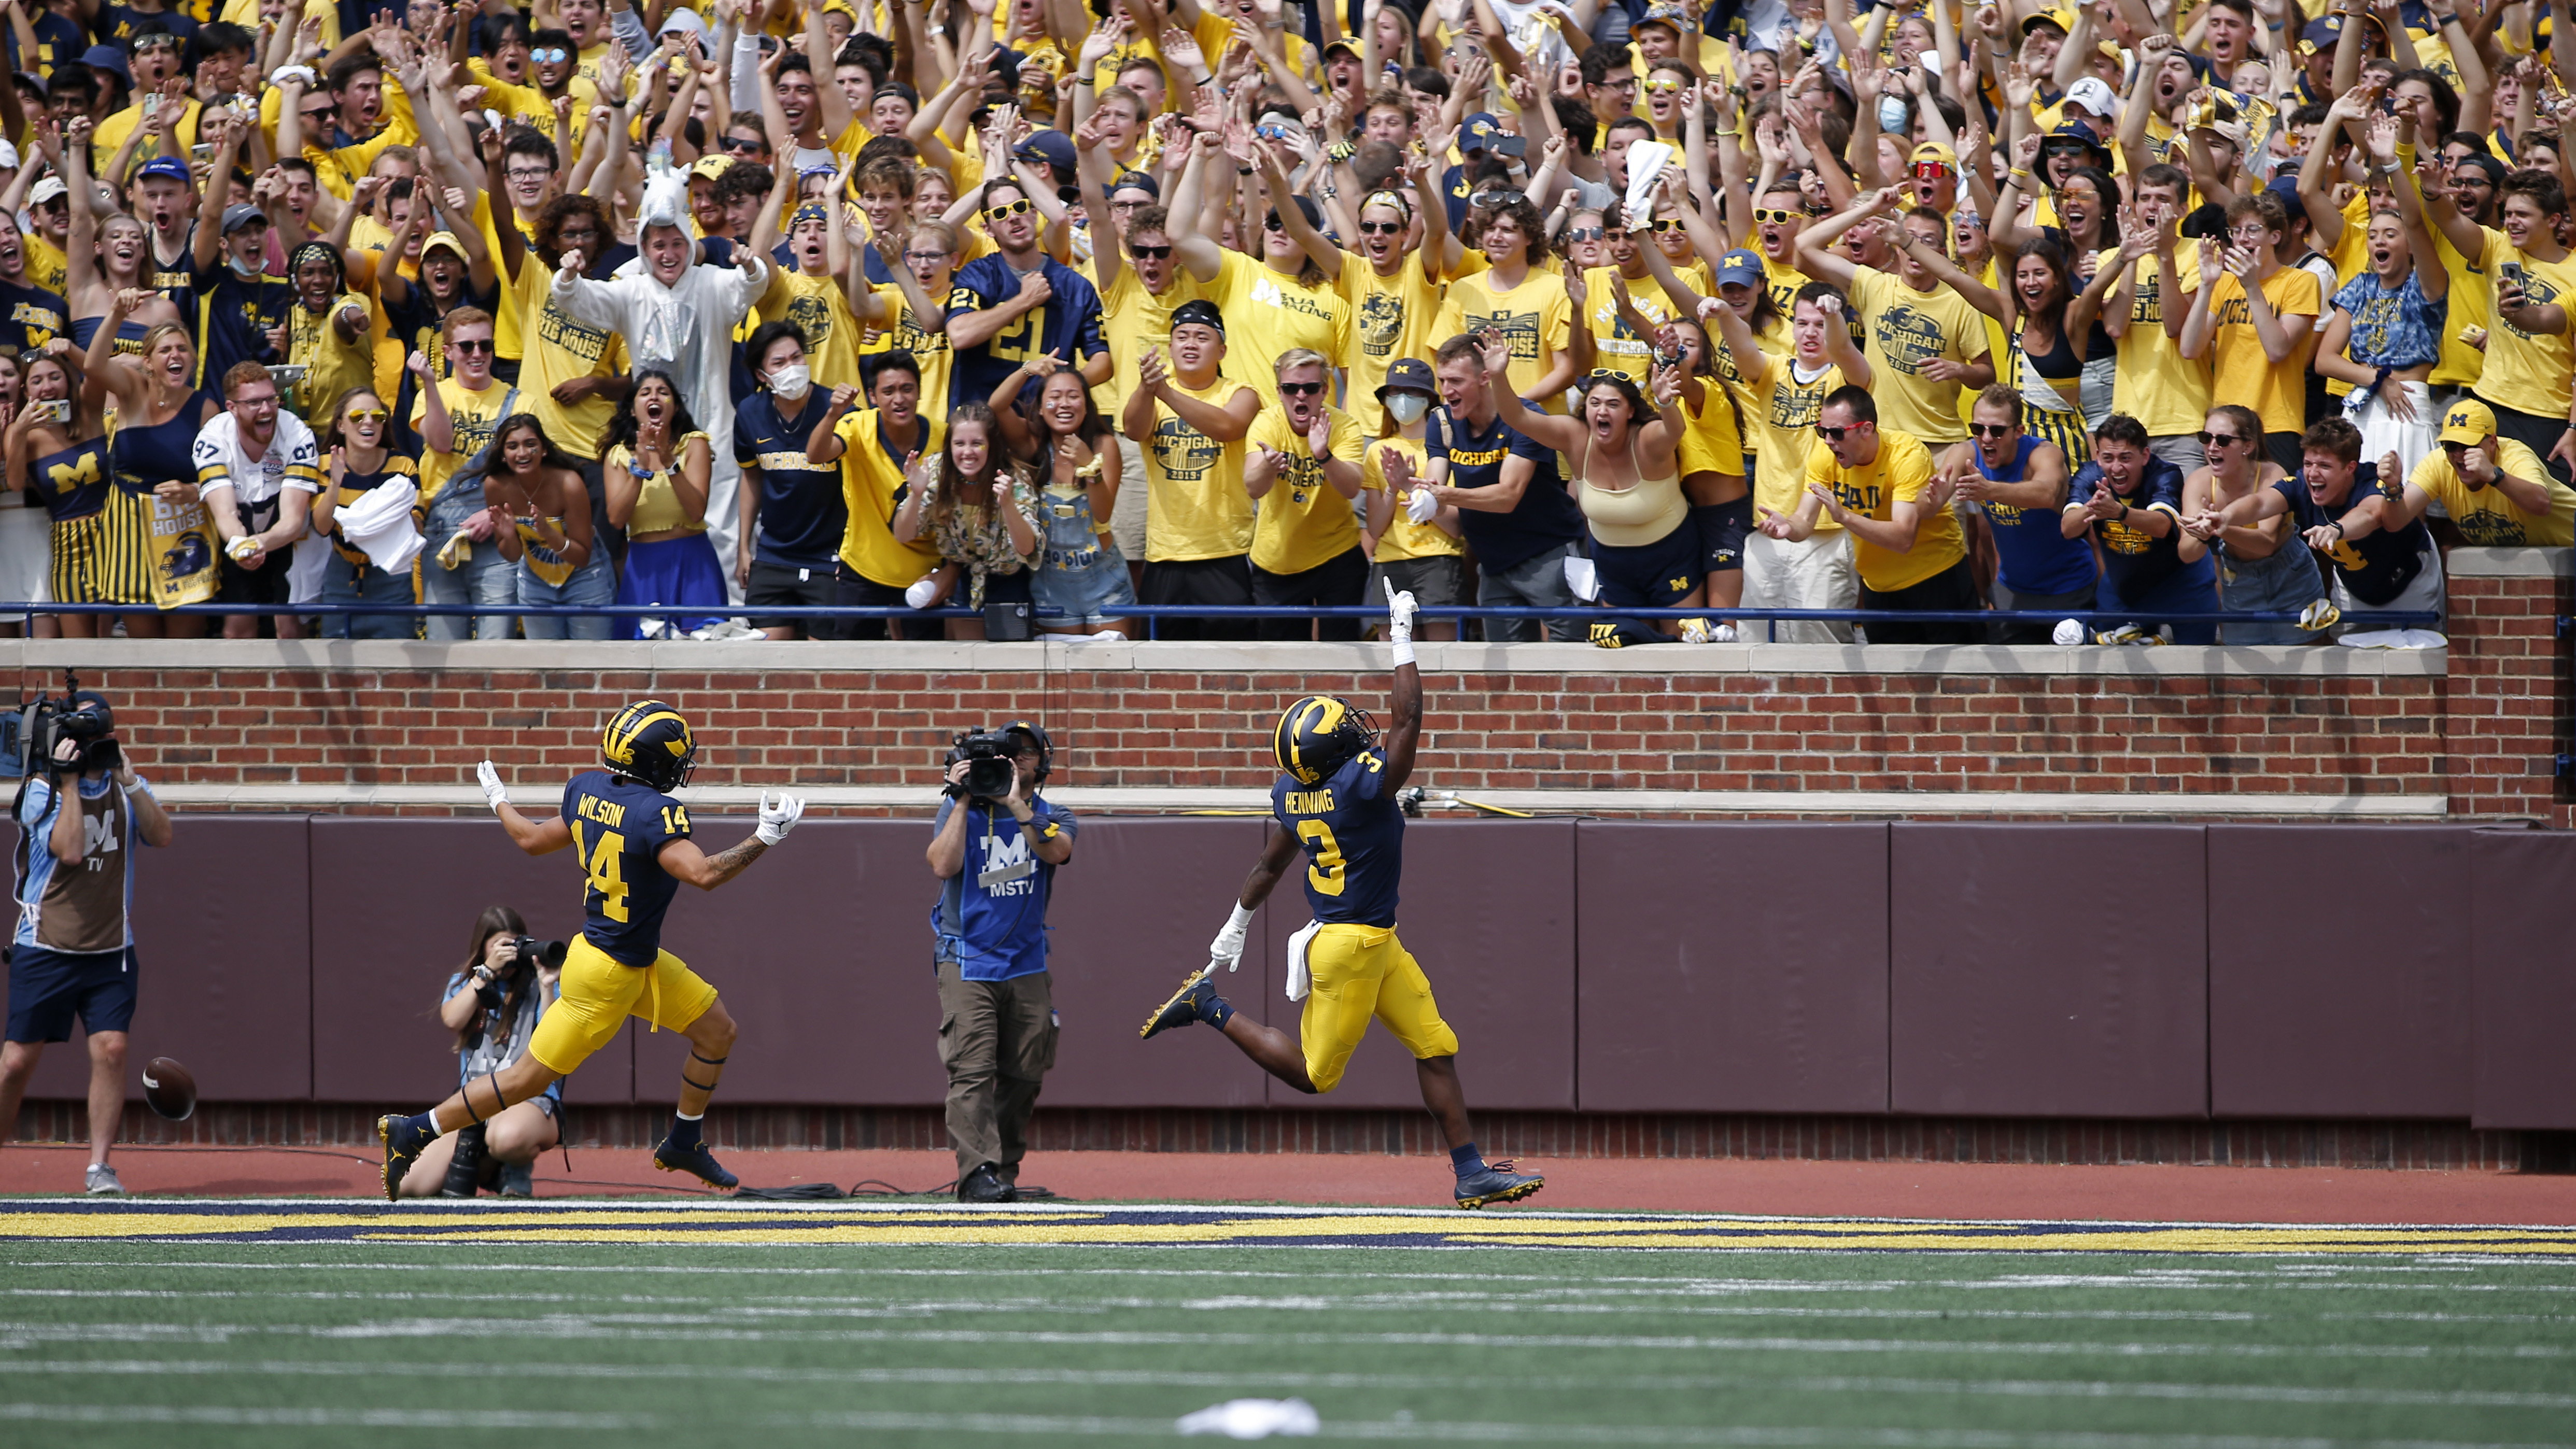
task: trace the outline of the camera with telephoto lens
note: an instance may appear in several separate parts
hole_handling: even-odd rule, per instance
[[[950,764],[962,759],[968,764],[962,782],[950,789],[952,795],[989,799],[1001,799],[1011,795],[1016,779],[1013,759],[1015,744],[1007,731],[978,731],[960,735],[947,758]]]
[[[481,1006],[487,1011],[498,1011],[510,997],[524,992],[537,968],[560,969],[566,957],[569,943],[521,935],[511,939],[510,953],[497,971],[477,967],[473,977],[475,993]],[[469,1041],[481,1039],[478,1025],[469,1032]]]
[[[114,735],[114,714],[103,695],[80,689],[76,674],[66,670],[66,693],[60,697],[39,696],[0,718],[0,768],[10,775],[80,773],[92,770],[115,770],[122,765],[121,749]],[[65,740],[76,746],[68,758],[56,758]]]
[[[513,971],[533,968],[560,969],[567,956],[568,942],[556,940],[543,940],[522,934],[513,939],[513,955],[508,964]]]

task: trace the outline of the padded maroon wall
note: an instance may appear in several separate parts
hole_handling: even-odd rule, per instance
[[[2211,1112],[2232,1117],[2462,1118],[2471,1110],[2471,966],[2461,914],[2469,889],[2471,832],[2441,827],[2334,827],[2208,826]]]
[[[1459,1038],[1458,1072],[1471,1106],[1498,1109],[1572,1110],[1576,1104],[1575,988],[1576,824],[1573,820],[1408,821],[1399,916],[1399,937],[1423,968],[1443,1017]],[[1340,1084],[1330,1093],[1311,1097],[1272,1079],[1267,1083],[1269,1105],[1304,1108],[1420,1108],[1422,1096],[1413,1056],[1380,1024],[1371,1024]],[[1263,1020],[1294,1035],[1304,1008],[1286,1000],[1287,938],[1309,922],[1302,857],[1275,889],[1258,928],[1267,948],[1272,987],[1261,999]]]
[[[191,816],[174,822],[173,844],[163,850],[140,846],[135,866],[134,920],[139,976],[138,1004],[129,1035],[128,1092],[139,1097],[141,1068],[154,1056],[170,1056],[189,1066],[204,1099],[224,1101],[301,1100],[311,1095],[314,1033],[309,926],[304,911],[308,859],[305,817]],[[72,1041],[48,1048],[27,1093],[38,1098],[85,1098],[89,1073],[85,1033],[75,1026]]]
[[[2568,904],[2576,899],[2576,834],[2502,829],[2469,833],[2469,880],[2465,900],[2469,965],[2473,982],[2474,1028],[2471,1121],[2476,1128],[2576,1129],[2576,954],[2576,934],[2569,931]]]
[[[1935,1115],[2181,1118],[2207,1113],[2207,980],[2204,833],[2196,826],[1925,824],[1891,826],[1891,1105],[1897,1112]]]
[[[1579,828],[1581,1102],[1587,1110],[1880,1113],[1888,1106],[1888,826],[1881,824],[1706,824],[1587,821]]]

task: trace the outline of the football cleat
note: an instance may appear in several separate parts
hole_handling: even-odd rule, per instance
[[[1149,1039],[1164,1031],[1200,1020],[1206,1010],[1218,997],[1210,971],[1202,968],[1185,979],[1178,991],[1152,1013],[1140,1031],[1140,1040]]]
[[[383,1150],[382,1173],[383,1190],[388,1201],[397,1200],[404,1175],[422,1150],[435,1139],[436,1134],[414,1125],[414,1118],[393,1114],[380,1116],[377,1126]]]
[[[655,1150],[653,1158],[656,1167],[665,1171],[690,1173],[716,1188],[729,1190],[739,1186],[739,1178],[721,1168],[703,1142],[680,1146],[666,1138]]]
[[[2321,632],[2334,627],[2341,619],[2340,611],[2330,598],[2320,598],[2304,608],[2295,626],[2305,632]]]
[[[1482,1171],[1458,1178],[1455,1190],[1455,1202],[1460,1208],[1474,1210],[1495,1203],[1516,1201],[1532,1195],[1544,1185],[1543,1175],[1514,1173],[1512,1160],[1488,1162]]]

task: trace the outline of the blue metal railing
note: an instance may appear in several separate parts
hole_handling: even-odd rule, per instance
[[[30,603],[0,603],[0,616],[88,615],[464,617],[561,618],[671,618],[675,616],[807,620],[935,620],[984,618],[982,611],[960,608],[913,609],[903,606],[600,605],[592,606],[336,603],[257,605],[210,602],[168,608],[104,603]],[[1766,624],[1766,638],[1776,643],[1780,623],[2031,623],[2051,626],[2070,618],[2089,628],[2104,625],[2296,623],[2300,616],[2291,611],[2179,612],[2140,610],[2033,611],[1701,608],[1681,609],[1427,605],[1417,609],[1417,618],[1430,620],[1687,619]],[[1146,619],[1149,639],[1157,638],[1161,620],[1347,619],[1383,620],[1383,606],[1217,605],[1123,605],[1112,616]],[[2434,611],[2355,611],[2342,615],[2342,624],[2390,628],[2433,627],[2441,621]],[[1036,610],[1035,621],[1064,617],[1058,611]]]

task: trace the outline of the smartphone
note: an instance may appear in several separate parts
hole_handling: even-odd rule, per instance
[[[200,142],[192,145],[191,150],[192,159],[199,164],[209,163],[214,157],[216,148],[212,144]]]
[[[71,415],[71,402],[65,398],[36,403],[33,410],[36,417],[61,422],[69,422]]]
[[[2524,286],[2524,268],[2520,262],[2507,261],[2500,264],[2499,269],[2500,280],[2508,282],[2518,289]]]

